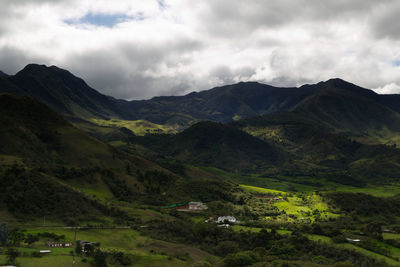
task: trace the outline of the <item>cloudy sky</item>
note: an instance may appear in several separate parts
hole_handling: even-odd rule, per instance
[[[119,98],[132,99],[143,99],[158,95],[179,95],[193,91],[208,89],[214,86],[252,80],[279,86],[297,86],[338,77],[382,93],[400,93],[400,1],[396,0],[244,0],[205,0],[201,1],[183,0],[0,0],[0,70],[12,75],[29,63],[55,65],[68,70],[86,80],[90,85],[103,93]]]

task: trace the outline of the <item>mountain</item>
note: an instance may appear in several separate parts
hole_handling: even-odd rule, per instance
[[[30,64],[13,76],[6,77],[5,80],[9,84],[0,83],[1,86],[0,91],[7,92],[21,93],[34,99],[38,100],[47,105],[60,114],[66,117],[91,118],[97,118],[120,117],[122,116],[118,106],[118,102],[113,98],[101,94],[87,85],[82,79],[78,78],[67,71],[53,66],[49,67],[42,65]]]
[[[232,120],[264,114],[275,113],[288,110],[309,95],[313,93],[314,89],[305,88],[301,90],[297,88],[280,88],[262,84],[255,82],[242,82],[237,84],[214,88],[209,90],[198,92],[194,92],[183,96],[163,97],[156,97],[149,100],[137,101],[133,101],[126,103],[127,107],[135,118],[142,118],[157,123],[163,124],[167,123],[169,124],[182,123],[187,125],[200,120],[209,120],[223,122],[227,122]]]
[[[358,184],[366,180],[387,180],[400,178],[397,170],[400,165],[400,151],[390,144],[397,144],[400,133],[400,114],[381,103],[381,96],[371,91],[339,79],[333,79],[313,85],[306,85],[296,90],[305,90],[312,93],[285,112],[252,117],[229,123],[201,122],[175,135],[150,136],[131,138],[132,142],[137,142],[166,157],[205,166],[212,166],[227,170],[234,170],[250,173],[277,174],[292,176],[301,175],[312,175],[323,176],[346,183]]]
[[[200,122],[175,135],[152,135],[144,137],[139,137],[131,139],[133,142],[137,142],[167,157],[177,159],[181,161],[205,166],[209,165],[230,171],[237,170],[249,172],[263,169],[274,168],[273,166],[279,164],[279,159],[283,158],[280,151],[273,146],[258,139],[230,125],[212,122]]]
[[[319,124],[333,129],[366,135],[377,135],[384,130],[396,132],[400,132],[400,114],[384,105],[380,103],[380,96],[372,91],[354,85],[341,80],[336,79],[321,83],[315,86],[320,88],[317,92],[296,105],[291,111],[301,117],[307,118]]]
[[[337,97],[340,89],[342,98],[350,97],[354,99],[363,99],[368,102],[359,105],[374,106],[374,112],[378,112],[377,104],[398,112],[400,108],[400,95],[379,95],[370,90],[355,85],[339,79],[333,79],[313,85],[304,85],[298,88],[280,88],[254,82],[242,82],[199,92],[195,92],[182,96],[169,96],[157,97],[147,100],[137,100],[129,101],[115,99],[109,96],[105,96],[89,86],[81,79],[67,71],[54,66],[49,67],[42,65],[30,64],[14,76],[0,75],[0,91],[19,93],[40,101],[71,121],[78,119],[89,121],[94,118],[99,119],[143,120],[158,124],[167,124],[180,128],[185,128],[199,121],[206,120],[221,122],[227,122],[261,115],[282,113],[293,110],[300,111],[299,104],[303,107],[303,114],[308,101],[309,110],[313,102],[325,101],[325,104],[332,104],[329,112],[335,110],[335,100],[328,101],[331,92]],[[343,105],[353,104],[349,101]],[[384,114],[391,113],[387,109]],[[352,110],[342,110],[348,113]],[[335,124],[332,120],[328,123]]]

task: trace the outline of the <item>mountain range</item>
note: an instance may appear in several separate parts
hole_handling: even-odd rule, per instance
[[[81,79],[67,71],[54,66],[49,67],[42,65],[30,64],[14,75],[0,75],[0,91],[19,93],[40,101],[68,119],[78,118],[82,119],[99,118],[104,119],[117,118],[127,120],[146,120],[153,123],[162,124],[189,126],[199,121],[206,120],[225,122],[261,115],[281,113],[295,109],[300,110],[299,106],[312,105],[324,100],[324,96],[328,97],[352,96],[353,100],[370,101],[359,105],[379,104],[397,112],[400,112],[400,95],[378,95],[371,90],[365,89],[339,79],[333,79],[313,85],[305,85],[298,88],[280,88],[254,82],[242,82],[199,92],[195,92],[182,96],[169,96],[157,97],[147,100],[137,100],[129,101],[117,99],[102,94],[90,87]],[[331,103],[335,102],[332,97]]]
[[[0,75],[0,92],[21,94],[41,102],[94,138],[80,131],[80,143],[93,138],[92,142],[99,142],[98,149],[106,142],[137,156],[156,161],[176,161],[202,166],[212,166],[230,171],[253,172],[269,175],[342,175],[344,180],[366,180],[398,179],[397,169],[400,165],[400,157],[396,146],[400,141],[400,95],[382,95],[340,79],[335,79],[296,88],[280,88],[253,82],[243,82],[179,96],[154,97],[148,100],[119,100],[100,93],[66,70],[53,66],[30,64],[15,75]],[[57,152],[63,145],[70,154],[81,154],[83,158],[103,158],[93,151],[76,153],[77,149],[57,140],[66,132],[71,134],[77,130],[65,121],[68,130],[55,130],[40,125],[49,121],[55,125],[62,119],[49,112],[38,111],[35,120],[27,118],[9,119],[5,115],[3,124],[11,126],[4,131],[2,153],[19,151],[38,155],[24,154],[25,158],[43,158],[37,156],[49,154],[45,158],[55,162],[74,158]],[[140,121],[140,128],[153,124],[176,128],[177,133],[171,134],[136,136],[131,130],[139,125],[129,123]],[[30,124],[34,133],[29,135],[34,139],[26,139],[23,134],[11,129],[23,128]],[[29,109],[44,108],[33,104],[25,110],[14,110],[15,116],[20,112],[29,115]],[[104,150],[110,151],[111,147],[104,146]],[[64,138],[69,141],[75,138]],[[78,156],[75,161],[81,162]],[[25,125],[18,128],[19,123]],[[107,152],[110,156],[115,152]]]

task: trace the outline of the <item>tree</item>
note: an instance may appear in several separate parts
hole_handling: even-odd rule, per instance
[[[94,266],[97,267],[107,267],[106,257],[107,255],[99,249],[96,249],[94,253]]]
[[[20,242],[21,242],[25,239],[25,235],[22,231],[18,229],[13,229],[15,230],[10,231],[8,237],[11,244],[11,245],[15,246],[19,246]]]
[[[29,245],[30,245],[34,243],[39,240],[39,237],[36,235],[28,234],[26,238],[25,237],[25,242]]]
[[[76,254],[80,255],[82,252],[82,248],[80,240],[77,240],[75,244],[75,250]]]
[[[220,241],[216,247],[216,251],[218,255],[222,255],[224,256],[231,253],[235,253],[239,251],[239,246],[236,242],[232,241]]]
[[[6,253],[5,253],[7,257],[7,263],[13,265],[15,265],[16,261],[16,258],[20,255],[19,251],[13,248],[8,248],[10,249],[7,249]]]
[[[6,223],[0,223],[0,243],[3,247],[4,246],[7,244],[9,231],[8,227]]]
[[[369,236],[376,239],[381,240],[383,239],[382,235],[381,224],[378,222],[371,222],[365,226],[364,232]]]

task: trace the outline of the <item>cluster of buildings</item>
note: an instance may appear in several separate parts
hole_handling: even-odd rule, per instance
[[[49,247],[72,247],[72,243],[68,242],[67,243],[63,242],[48,242],[45,244]]]

